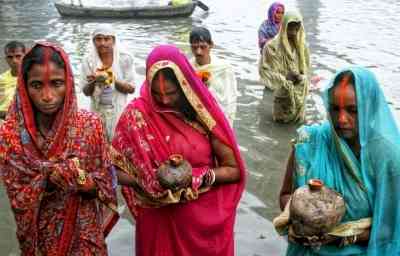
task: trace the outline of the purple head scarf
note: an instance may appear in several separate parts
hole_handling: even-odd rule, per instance
[[[268,11],[268,19],[263,22],[260,27],[258,32],[259,34],[259,46],[261,51],[266,42],[274,37],[279,31],[279,27],[280,29],[281,22],[276,22],[274,17],[277,10],[282,7],[283,12],[285,9],[283,4],[279,2],[274,2],[270,7]]]

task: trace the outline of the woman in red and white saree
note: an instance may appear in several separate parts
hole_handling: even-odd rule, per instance
[[[104,232],[110,231],[105,225],[105,209],[116,208],[116,198],[113,183],[110,161],[101,120],[93,114],[85,111],[78,110],[71,68],[66,53],[55,45],[44,42],[35,45],[24,57],[18,82],[16,96],[5,121],[0,130],[0,174],[5,185],[17,226],[17,235],[22,255],[49,255],[54,256],[81,255],[107,255]]]
[[[217,103],[206,87],[197,76],[187,59],[176,47],[167,45],[155,48],[148,57],[146,68],[147,78],[141,89],[141,95],[127,106],[118,123],[112,145],[116,150],[113,155],[113,162],[118,168],[119,181],[123,186],[123,194],[136,221],[136,255],[145,256],[205,256],[234,256],[234,225],[237,206],[244,188],[245,178],[245,168],[231,127]],[[156,176],[157,168],[173,154],[180,154],[192,165],[192,182],[190,187],[181,188],[176,191],[163,189]]]

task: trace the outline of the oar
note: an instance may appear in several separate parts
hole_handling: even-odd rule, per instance
[[[196,5],[205,11],[209,11],[209,7],[201,1],[199,0],[197,0],[193,1],[197,4]]]

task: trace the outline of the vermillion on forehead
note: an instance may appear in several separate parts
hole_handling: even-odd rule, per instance
[[[345,108],[345,100],[349,84],[349,76],[344,76],[340,84],[339,83],[337,94],[338,92],[338,104],[341,110]],[[342,111],[340,111],[339,115],[339,119],[342,118],[345,113]]]
[[[160,89],[160,93],[163,97],[164,96],[166,95],[166,91],[165,78],[163,73],[161,72],[159,72],[158,77],[158,79],[157,77],[159,83]]]
[[[50,72],[49,62],[50,60],[50,49],[46,47],[45,49],[44,47],[44,63],[43,63],[45,71],[44,76],[44,85],[45,87],[49,86]]]

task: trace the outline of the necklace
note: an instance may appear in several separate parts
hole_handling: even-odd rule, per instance
[[[47,135],[50,130],[48,130],[45,128],[44,128],[40,125],[38,125],[37,129],[42,137],[45,138],[47,138]]]

